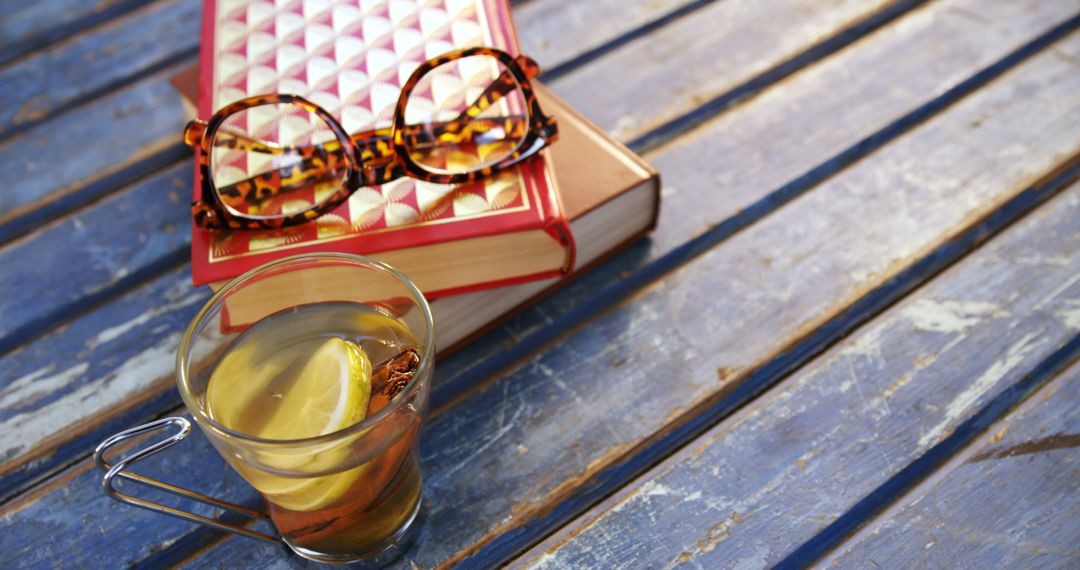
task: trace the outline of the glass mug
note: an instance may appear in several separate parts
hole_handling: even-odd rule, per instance
[[[166,418],[113,435],[95,449],[95,460],[106,472],[102,488],[115,500],[237,534],[285,544],[302,557],[321,562],[384,561],[400,552],[400,542],[417,516],[421,501],[421,479],[417,448],[421,422],[429,399],[434,355],[433,319],[424,296],[405,276],[385,264],[362,256],[326,253],[294,256],[271,262],[245,273],[218,291],[195,316],[179,343],[176,364],[177,387],[194,421],[229,464],[266,499],[266,514],[125,471],[131,464],[184,440],[191,424],[182,417]],[[273,522],[279,537],[123,494],[113,484],[117,477]],[[109,464],[104,457],[110,447],[142,434],[176,427],[180,431]]]

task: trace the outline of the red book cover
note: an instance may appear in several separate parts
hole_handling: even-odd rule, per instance
[[[390,125],[401,86],[419,63],[453,49],[483,45],[519,54],[518,42],[506,0],[204,0],[198,106],[199,118],[208,119],[215,110],[244,97],[268,93],[297,93],[323,106],[351,133]],[[485,280],[432,289],[417,283],[431,297],[562,275],[573,268],[574,246],[568,222],[563,214],[544,153],[496,179],[457,186],[441,185],[407,178],[357,190],[345,204],[309,223],[273,231],[234,231],[206,230],[193,225],[192,268],[195,284],[220,282],[276,258],[308,252],[337,251],[376,256],[397,250],[489,236],[543,230],[566,251],[561,266],[526,275],[494,276],[487,270]],[[196,168],[195,195],[202,182]],[[398,267],[409,275],[410,267]]]

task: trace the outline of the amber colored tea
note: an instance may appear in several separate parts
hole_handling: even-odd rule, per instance
[[[380,412],[408,384],[419,363],[418,341],[401,322],[360,303],[333,302],[304,305],[264,318],[234,340],[213,369],[204,397],[207,414],[222,426],[247,435],[270,440],[311,440],[354,426]],[[222,454],[266,498],[273,523],[294,548],[322,553],[376,551],[393,541],[419,507],[421,480],[414,444],[420,428],[419,414],[405,406],[388,409],[389,414],[353,437],[329,438],[325,445],[263,450],[251,462],[236,454]]]

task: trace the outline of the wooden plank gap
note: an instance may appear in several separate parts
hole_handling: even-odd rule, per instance
[[[155,550],[150,556],[131,565],[130,570],[155,570],[163,568],[174,568],[195,556],[211,548],[232,535],[200,524],[198,531],[189,533],[170,545]],[[212,517],[221,523],[244,527],[261,526],[260,532],[276,532],[266,523],[258,524],[247,517],[231,511],[223,511],[221,515]],[[266,508],[262,497],[256,497],[252,500],[241,502],[240,506],[255,510]],[[279,546],[283,558],[296,557],[282,542]]]
[[[133,570],[144,569],[153,570],[167,566],[173,568],[178,568],[197,558],[231,536],[227,533],[215,532],[209,533],[193,533],[181,539],[188,548],[165,549],[145,561],[141,561],[132,566]],[[233,523],[246,527],[252,526],[246,520],[241,519]],[[283,544],[283,557],[289,557],[291,554]]]
[[[176,52],[165,58],[122,78],[106,83],[94,89],[86,91],[77,98],[59,104],[40,116],[32,116],[10,126],[5,130],[0,130],[0,135],[9,138],[17,135],[37,125],[48,121],[51,117],[84,105],[91,105],[98,99],[126,86],[136,83],[157,73],[198,55],[199,47],[195,47]]]
[[[42,454],[33,454],[25,458],[29,463],[38,463],[41,467],[32,471],[22,470],[6,471],[0,479],[0,511],[13,500],[28,492],[36,496],[64,483],[63,473],[85,462],[89,462],[93,450],[104,437],[100,433],[114,433],[164,417],[183,414],[184,408],[176,405],[181,401],[175,389],[164,389],[173,384],[172,374],[165,378],[159,378],[156,383],[162,385],[162,389],[152,393],[148,399],[129,401],[116,409],[111,417],[101,421],[97,432],[87,430],[84,425],[91,422],[82,421],[72,424],[71,429],[79,429],[89,432],[78,438],[62,443]],[[163,408],[170,408],[165,412],[159,412]]]
[[[864,18],[855,24],[823,40],[791,58],[768,69],[697,107],[628,141],[627,146],[639,154],[645,154],[690,131],[714,117],[748,100],[772,85],[852,44],[919,6],[925,4],[927,0],[901,0]]]
[[[48,120],[51,116],[96,100],[118,88],[135,82],[184,59],[193,58],[198,52],[198,29],[201,4],[190,0],[161,0],[132,11],[123,17],[69,38],[49,49],[31,53],[0,68],[0,82],[6,85],[0,93],[0,135],[11,135]]]
[[[133,163],[124,166],[84,185],[77,187],[66,193],[59,192],[46,196],[42,201],[31,204],[13,213],[0,223],[0,248],[5,245],[47,225],[51,225],[73,214],[78,210],[91,206],[114,193],[148,178],[160,171],[184,161],[190,161],[190,150],[179,141],[177,144],[152,152]]]
[[[972,417],[960,425],[947,437],[873,491],[815,536],[790,554],[775,567],[779,569],[807,567],[830,552],[849,536],[899,500],[983,433],[993,424],[1021,404],[1080,357],[1080,333],[1044,360],[1033,370],[1014,384],[1004,389]]]
[[[43,335],[65,322],[91,312],[97,307],[139,286],[155,279],[163,273],[186,266],[189,261],[189,252],[186,247],[171,252],[142,267],[105,288],[74,301],[55,308],[15,329],[0,339],[0,358]]]
[[[615,37],[603,44],[586,51],[541,73],[540,80],[546,83],[554,82],[563,76],[580,68],[604,55],[647,35],[673,22],[691,14],[711,4],[717,0],[695,0],[695,1],[672,10],[655,19]]]
[[[1080,365],[1075,364],[1034,393],[928,477],[818,563],[818,567],[844,567],[851,564],[864,565],[878,558],[914,560],[925,567],[1067,567],[1080,558],[1080,544],[1075,523],[1080,512],[1080,496],[1074,492],[1078,473],[1076,436],[1080,423]]]

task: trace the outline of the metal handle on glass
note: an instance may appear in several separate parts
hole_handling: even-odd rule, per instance
[[[126,430],[111,436],[94,449],[94,459],[97,465],[106,472],[102,481],[102,487],[105,493],[114,500],[158,513],[209,526],[226,532],[280,544],[279,537],[223,522],[186,511],[135,497],[121,492],[114,487],[113,480],[119,477],[167,492],[180,497],[195,500],[211,506],[227,509],[254,519],[270,520],[265,513],[220,500],[125,470],[130,465],[176,444],[183,440],[190,434],[191,424],[187,419],[180,417],[168,417]],[[146,433],[165,429],[171,426],[179,428],[178,432],[145,448],[136,451],[122,458],[112,465],[105,461],[104,455],[108,449],[122,442]]]

